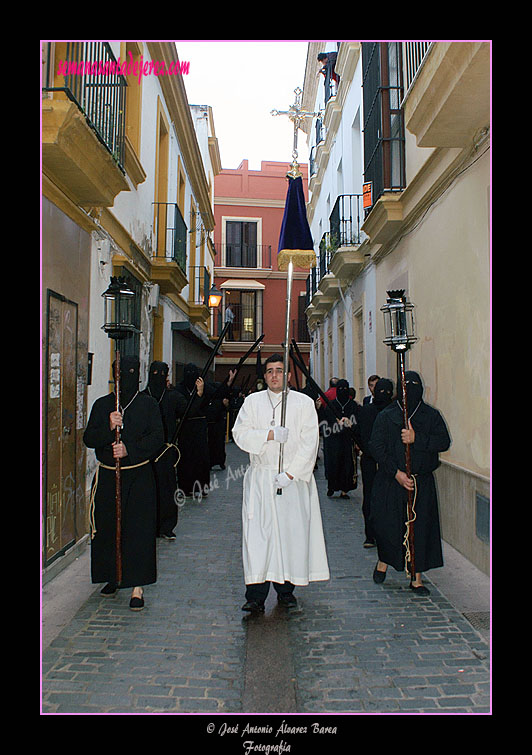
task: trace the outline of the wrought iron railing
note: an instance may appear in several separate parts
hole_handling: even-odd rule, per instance
[[[299,343],[310,343],[311,340],[306,317],[301,317],[292,320],[292,337]]]
[[[227,244],[216,243],[215,246],[216,253],[215,260],[215,267],[235,267],[250,268],[271,269],[272,265],[271,258],[271,245],[262,245],[238,243],[225,243]]]
[[[364,220],[361,194],[347,194],[338,196],[330,216],[329,222],[331,245],[335,251],[338,247],[359,245],[362,241],[362,235],[361,226]]]
[[[404,83],[405,93],[409,89],[416,75],[434,42],[403,42],[404,75],[405,79]]]
[[[195,304],[202,304],[208,307],[208,301],[211,277],[208,268],[201,266],[194,266],[190,268],[189,283],[191,286],[191,291],[189,297],[189,301]]]
[[[52,72],[48,72],[47,86],[43,87],[46,92],[64,92],[69,99],[76,104],[99,139],[112,155],[121,171],[125,173],[124,164],[125,136],[126,80],[118,71],[118,65],[109,44],[105,42],[66,42],[66,58],[62,62],[61,73],[64,77],[64,87],[54,87]]]
[[[153,203],[155,209],[153,235],[153,249],[152,254],[153,258],[170,260],[176,262],[185,275],[186,273],[187,228],[177,204],[173,203]]]

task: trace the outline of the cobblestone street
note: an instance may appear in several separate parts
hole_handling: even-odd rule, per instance
[[[426,574],[430,597],[415,597],[409,591],[407,577],[390,569],[385,583],[377,586],[371,578],[376,559],[376,549],[364,549],[360,485],[349,500],[327,499],[322,460],[316,470],[331,576],[330,581],[295,589],[299,607],[288,613],[270,593],[264,615],[248,618],[241,610],[244,598],[241,557],[241,481],[248,457],[229,442],[226,470],[212,470],[212,491],[201,501],[188,502],[181,510],[175,542],[158,541],[158,582],[145,589],[146,608],[137,614],[128,609],[130,590],[121,590],[114,599],[101,596],[98,587],[43,652],[42,713],[226,714],[272,714],[437,714],[490,712],[489,644]],[[227,719],[214,717],[217,729]]]

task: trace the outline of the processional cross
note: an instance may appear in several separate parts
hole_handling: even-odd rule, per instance
[[[287,115],[294,124],[294,135],[292,157],[293,159],[290,171],[286,175],[295,178],[302,175],[299,170],[299,166],[297,162],[298,152],[297,153],[298,131],[305,119],[309,117],[311,118],[319,115],[319,112],[310,112],[301,108],[301,99],[302,91],[298,86],[294,91],[296,96],[294,102],[287,111],[280,111],[275,109],[271,111],[271,116],[283,115]]]
[[[285,426],[288,384],[289,335],[292,281],[294,264],[300,267],[316,266],[316,258],[312,238],[306,214],[302,178],[297,161],[298,154],[297,149],[298,131],[305,118],[319,115],[302,109],[301,104],[302,91],[298,86],[294,91],[297,98],[288,111],[271,110],[271,115],[287,115],[294,124],[294,133],[291,169],[286,174],[289,184],[281,229],[277,259],[278,269],[287,271],[286,319],[285,328],[283,383],[281,406],[281,426]],[[283,471],[283,444],[280,444],[279,455],[279,476]],[[282,486],[277,489],[277,495],[282,495]]]

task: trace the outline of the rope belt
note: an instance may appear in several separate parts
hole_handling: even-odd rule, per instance
[[[115,470],[116,467],[106,465],[98,461],[90,497],[89,516],[91,539],[93,539],[97,531],[95,524],[94,512],[95,504],[95,497],[98,484],[99,474],[99,467],[110,470]],[[178,457],[174,467],[175,468],[179,462],[180,458],[180,453],[178,447],[172,443],[166,443],[165,449],[153,460],[156,464],[168,450],[169,448],[173,447],[177,450]],[[138,464],[121,467],[123,471],[134,469],[148,464],[151,460],[149,459]]]
[[[417,495],[417,484],[415,475],[413,475],[412,478],[414,482],[414,496],[412,504],[412,519],[408,519],[405,523],[406,527],[406,530],[404,539],[403,544],[406,550],[405,559],[405,570],[408,575],[408,565],[411,561],[411,555],[408,535],[409,533],[409,525],[413,523],[416,520],[415,503]]]
[[[102,468],[114,471],[117,467],[105,465],[101,462],[98,462],[92,487],[90,498],[89,513],[90,535],[92,540],[97,532],[95,524],[94,512],[95,504],[95,497],[98,485],[99,477],[99,469]],[[143,466],[149,463],[149,459],[138,464],[121,467],[121,471],[125,471]]]

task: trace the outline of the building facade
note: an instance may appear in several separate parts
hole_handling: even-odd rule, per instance
[[[94,452],[84,449],[82,438],[89,410],[96,399],[112,390],[111,371],[115,345],[103,331],[103,294],[113,276],[123,276],[135,294],[134,318],[138,333],[121,343],[121,353],[138,355],[141,363],[141,388],[146,384],[149,364],[155,359],[168,362],[172,381],[179,381],[184,363],[205,361],[213,348],[210,313],[205,298],[213,279],[214,253],[212,234],[214,227],[213,196],[214,177],[221,168],[211,109],[189,107],[177,48],[173,42],[47,42],[43,44],[42,153],[42,267],[43,567],[47,567],[88,535],[88,494],[95,464]]]
[[[321,110],[321,128],[315,122],[307,127],[311,156],[309,217],[313,228],[331,234],[322,242],[323,261],[316,277],[309,276],[307,308],[314,369],[323,381],[344,368],[358,392],[371,372],[397,380],[395,355],[383,343],[383,322],[379,307],[385,304],[388,290],[402,288],[414,305],[418,341],[408,353],[408,367],[417,370],[424,380],[424,399],[442,412],[451,433],[452,447],[442,455],[437,477],[443,538],[487,574],[490,569],[490,103],[491,43],[481,42],[317,42],[309,44],[303,103],[307,110]],[[336,51],[335,73],[339,79],[329,93],[319,92],[317,51]],[[362,211],[355,214],[346,204],[336,209],[337,198],[347,194],[361,195]]]
[[[286,272],[278,271],[277,260],[278,245],[286,198],[288,163],[262,161],[260,171],[249,169],[248,160],[243,160],[238,169],[223,169],[215,179],[215,283],[223,296],[217,319],[218,333],[223,326],[229,304],[234,318],[224,343],[222,354],[217,360],[216,377],[223,381],[229,369],[233,368],[257,338],[264,334],[261,349],[262,362],[273,353],[282,351],[286,325]],[[297,341],[304,358],[308,361],[309,341],[305,315],[305,297],[307,272],[295,269],[292,284],[290,337]],[[248,389],[255,387],[256,357],[254,353],[241,368],[238,382],[247,381]],[[305,384],[304,376],[292,372],[293,386]],[[307,166],[301,166],[305,196],[307,198]]]

